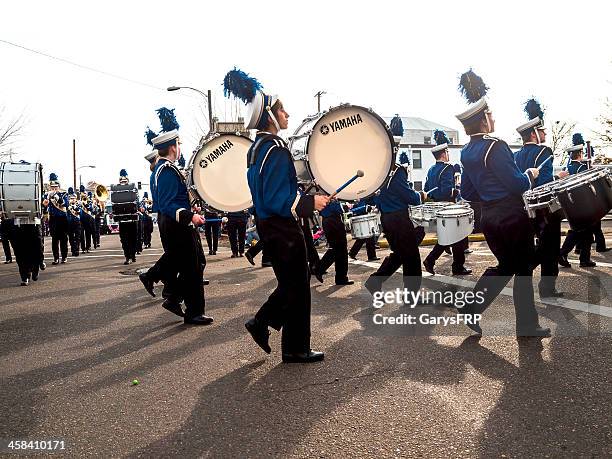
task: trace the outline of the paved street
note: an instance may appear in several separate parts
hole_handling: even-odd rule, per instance
[[[327,353],[323,363],[308,365],[281,364],[279,333],[271,334],[272,355],[265,355],[249,338],[243,324],[263,302],[276,283],[271,269],[250,266],[244,258],[232,259],[226,245],[207,261],[206,277],[212,282],[206,289],[207,311],[216,321],[209,327],[185,327],[180,319],[161,308],[161,299],[148,296],[134,272],[150,265],[162,254],[156,229],[153,249],[146,250],[135,265],[124,266],[118,235],[103,236],[101,249],[42,272],[39,281],[21,288],[15,264],[0,266],[0,439],[64,439],[67,445],[62,454],[71,457],[367,457],[610,457],[612,453],[611,381],[612,331],[612,252],[592,255],[599,267],[586,270],[577,267],[577,255],[572,269],[562,269],[558,288],[568,293],[564,300],[537,303],[542,325],[554,329],[551,339],[515,339],[512,294],[508,289],[483,316],[483,339],[470,338],[465,325],[379,328],[372,325],[372,299],[362,284],[380,262],[365,262],[365,247],[348,269],[355,285],[339,288],[333,284],[333,266],[323,285],[312,279],[312,346]],[[423,287],[434,290],[446,285],[471,287],[487,266],[496,264],[484,242],[472,243],[466,264],[476,275],[450,278],[451,257],[444,255],[436,266],[439,275],[423,279]],[[439,315],[454,316],[450,308],[431,307]],[[605,228],[608,245],[612,247],[612,228]],[[411,309],[391,304],[388,312]],[[422,258],[432,249],[421,247]]]

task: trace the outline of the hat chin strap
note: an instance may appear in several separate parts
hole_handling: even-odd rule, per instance
[[[537,128],[535,129],[534,129],[537,141],[538,144],[542,143],[540,137],[539,133]]]
[[[282,130],[281,129],[275,117],[272,112],[271,107],[267,106],[266,109],[270,118],[278,131]]]

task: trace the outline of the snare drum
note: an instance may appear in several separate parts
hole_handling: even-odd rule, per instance
[[[12,218],[16,220],[16,224],[40,224],[42,201],[42,165],[38,163],[0,163],[0,212],[3,212],[8,218]]]
[[[556,212],[561,209],[559,202],[556,195],[554,183],[551,182],[537,187],[531,190],[526,191],[523,195],[523,199],[529,218],[536,218],[537,214],[544,215]]]
[[[579,231],[587,229],[601,220],[612,208],[612,174],[605,168],[597,167],[565,178],[555,183],[555,191],[560,205],[563,209],[572,230]]]
[[[253,203],[247,179],[247,154],[252,142],[246,137],[234,134],[215,134],[207,140],[191,158],[187,170],[187,182],[189,191],[212,210],[227,212],[235,212],[244,210],[252,207]]]
[[[356,200],[372,195],[382,187],[389,175],[394,164],[396,149],[392,135],[384,120],[370,109],[352,105],[345,104],[305,119],[295,132],[289,139],[289,148],[293,157],[298,180],[307,186],[314,183],[326,193],[331,194],[361,169],[365,175],[357,179],[336,196],[341,200]]]
[[[354,239],[366,239],[371,237],[380,235],[380,214],[376,213],[371,213],[364,215],[356,216],[351,218],[351,233]]]
[[[464,205],[457,204],[447,206],[437,212],[436,216],[437,224],[437,231],[438,245],[448,246],[456,243],[466,238],[474,230],[474,211],[471,207]]]

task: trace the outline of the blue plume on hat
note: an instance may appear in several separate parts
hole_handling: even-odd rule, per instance
[[[91,191],[88,191],[87,193],[88,197],[92,197],[93,195]]]
[[[585,143],[583,137],[581,133],[574,133],[572,137],[572,142],[574,146],[582,145]]]
[[[457,163],[453,165],[453,169],[455,173],[462,173],[462,169],[460,164]]]
[[[81,193],[84,192],[85,192],[85,187],[84,185],[80,185],[79,189]]]
[[[397,113],[394,118],[393,117],[390,123],[390,129],[393,136],[397,136],[401,137],[405,134],[404,133],[403,123],[401,118]]]
[[[157,109],[158,116],[162,127],[162,132],[168,132],[179,128],[180,127],[178,123],[174,114],[174,109],[169,109],[165,107],[160,107],[162,108]]]
[[[148,192],[145,191],[143,195],[144,198],[148,198]]]
[[[433,134],[434,139],[436,143],[436,145],[440,145],[445,143],[450,144],[450,140],[446,134],[443,130],[436,129]]]
[[[73,187],[69,187],[68,190],[68,194],[74,194],[74,189]]]
[[[459,89],[463,96],[467,99],[469,103],[474,103],[476,102],[486,95],[489,88],[485,84],[481,77],[476,74],[470,69],[469,71],[462,74],[460,78]]]
[[[543,110],[539,102],[534,98],[530,98],[526,103],[524,109],[530,120],[534,119],[538,117],[543,121],[544,115]]]
[[[58,176],[54,173],[50,173],[49,178],[50,181],[58,181]]]
[[[147,129],[145,133],[145,136],[147,140],[147,144],[153,146],[152,140],[158,135],[147,126]]]
[[[177,162],[179,166],[179,167],[184,168],[186,163],[184,157],[181,153],[179,158]]]
[[[119,172],[120,177],[127,177],[128,175],[126,170],[125,169],[121,169],[120,174]]]
[[[399,157],[399,161],[402,165],[406,164],[410,165],[410,161],[406,153],[402,151]]]
[[[223,82],[225,96],[228,97],[232,95],[241,100],[245,103],[249,103],[255,96],[258,90],[262,88],[261,82],[239,69],[235,68],[225,75]]]

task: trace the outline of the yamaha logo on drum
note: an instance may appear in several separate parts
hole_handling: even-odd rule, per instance
[[[330,127],[333,133],[335,133],[343,129],[362,123],[363,121],[360,114],[358,112],[357,114],[350,116],[344,118],[336,121],[331,122],[329,125],[322,125],[320,129],[321,134],[326,135],[329,133]]]
[[[213,162],[227,151],[234,146],[231,140],[227,140],[219,146],[201,160],[199,164],[201,168],[207,168],[208,164]]]

